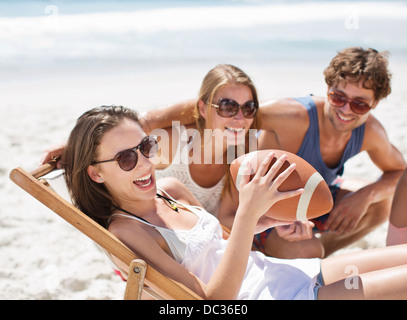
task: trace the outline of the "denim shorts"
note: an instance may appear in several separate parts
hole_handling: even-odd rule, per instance
[[[324,286],[324,281],[323,279],[322,272],[321,270],[317,276],[317,277],[315,285],[313,289],[314,295],[314,299],[317,300],[318,296],[318,292],[321,287]]]

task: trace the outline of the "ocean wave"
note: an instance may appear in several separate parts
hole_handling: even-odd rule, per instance
[[[340,49],[352,45],[357,45],[395,52],[404,58],[407,51],[407,42],[399,40],[407,38],[407,6],[405,2],[332,2],[320,1],[283,4],[279,1],[272,4],[258,4],[258,0],[249,5],[219,5],[195,7],[179,6],[156,9],[148,8],[124,11],[74,14],[63,14],[56,5],[44,6],[44,16],[0,17],[0,69],[13,68],[61,66],[97,64],[102,65],[116,64],[121,65],[159,61],[185,62],[190,61],[276,61],[280,59],[301,59],[311,57],[316,60],[326,59]]]
[[[312,22],[317,22],[352,19],[352,18],[365,19],[374,18],[380,20],[398,20],[407,19],[407,4],[400,2],[376,2],[372,3],[360,2],[305,2],[307,3],[242,6],[196,7],[184,7],[140,10],[128,12],[111,12],[76,14],[65,14],[59,11],[58,6],[49,5],[44,8],[44,16],[30,17],[0,17],[0,39],[9,39],[15,37],[22,37],[45,36],[52,34],[70,35],[83,34],[120,34],[133,33],[149,35],[153,33],[221,29],[242,29],[260,26],[285,25]]]

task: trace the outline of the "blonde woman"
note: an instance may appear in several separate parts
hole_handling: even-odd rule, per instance
[[[176,177],[184,184],[204,207],[208,211],[217,216],[223,216],[225,211],[235,211],[237,207],[237,193],[235,188],[232,184],[229,172],[229,164],[240,154],[246,153],[250,147],[257,148],[256,131],[251,130],[259,127],[259,119],[257,114],[258,106],[258,99],[255,87],[251,79],[240,69],[231,65],[221,64],[209,71],[203,80],[194,112],[195,122],[187,126],[173,125],[165,129],[164,139],[160,140],[160,157],[156,167],[157,178],[168,177]],[[161,130],[152,130],[151,132],[160,136]],[[233,223],[225,221],[228,227]],[[149,128],[148,124],[144,127]]]

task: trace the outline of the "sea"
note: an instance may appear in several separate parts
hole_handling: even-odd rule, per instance
[[[348,46],[360,46],[390,51],[393,61],[405,61],[407,56],[407,1],[310,1],[288,0],[208,0],[138,0],[134,1],[92,0],[0,0],[0,82],[31,73],[38,75],[56,72],[73,72],[105,70],[142,70],[146,68],[160,68],[177,65],[184,66],[202,64],[213,66],[219,63],[230,63],[238,65],[258,65],[291,66],[295,68],[302,64],[315,64],[326,65],[336,52]]]

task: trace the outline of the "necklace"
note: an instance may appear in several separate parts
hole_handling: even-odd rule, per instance
[[[175,201],[165,196],[161,195],[157,193],[156,196],[166,202],[171,209],[177,212],[178,212],[178,208],[175,203],[176,203]],[[113,205],[113,207],[119,210],[136,217],[148,223],[146,220],[128,211],[117,206]]]
[[[173,210],[177,212],[178,212],[178,208],[175,203],[176,203],[175,201],[165,196],[161,195],[157,193],[156,196],[159,198],[163,199],[165,203],[166,201],[168,204],[172,209]]]

